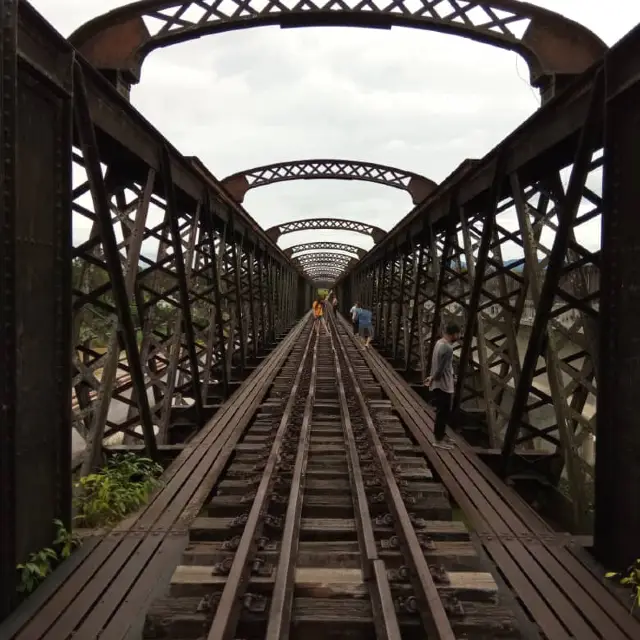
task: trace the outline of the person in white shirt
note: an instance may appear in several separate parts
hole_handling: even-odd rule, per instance
[[[460,327],[455,323],[448,323],[445,328],[444,335],[436,343],[433,351],[430,377],[425,380],[425,386],[428,386],[432,393],[432,403],[436,410],[436,416],[434,429],[435,447],[443,449],[451,449],[453,445],[452,441],[446,438],[446,426],[450,416],[455,385],[455,380],[453,368],[453,344],[460,338]]]
[[[360,309],[360,304],[356,301],[350,310],[350,314],[352,322],[353,330],[354,335],[358,335],[359,325],[358,317],[358,313]]]

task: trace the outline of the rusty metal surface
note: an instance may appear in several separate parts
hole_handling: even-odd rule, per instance
[[[306,254],[306,252],[325,251],[336,252],[342,254],[354,254],[354,257],[362,257],[366,252],[365,250],[350,244],[331,242],[313,242],[295,245],[284,250],[285,254],[291,257],[301,257],[297,254]]]
[[[14,604],[17,531],[14,524],[17,514],[16,494],[17,478],[17,461],[14,453],[18,434],[16,397],[17,388],[15,371],[17,363],[16,334],[15,236],[16,222],[16,181],[17,177],[15,128],[17,112],[17,60],[15,42],[17,23],[17,2],[4,2],[0,7],[0,69],[2,73],[0,99],[0,174],[2,185],[0,216],[1,231],[0,242],[0,266],[3,276],[0,280],[0,318],[2,322],[0,333],[2,359],[4,364],[0,370],[0,400],[2,407],[0,414],[0,521],[0,617],[6,616]]]
[[[27,562],[30,554],[50,545],[55,536],[55,518],[71,526],[70,463],[71,433],[69,427],[70,395],[69,344],[70,310],[70,218],[71,86],[66,77],[53,81],[40,71],[23,62],[16,48],[19,18],[19,2],[2,2],[0,21],[0,184],[2,189],[0,205],[0,459],[0,618],[4,617],[20,597],[16,590],[20,576],[15,565]]]
[[[199,1],[189,0],[143,0],[111,11],[88,22],[70,35],[70,40],[98,68],[117,70],[128,75],[129,82],[138,82],[144,57],[155,49],[210,34],[264,25],[278,25],[286,27],[321,26],[354,26],[378,28],[401,26],[425,29],[454,34],[515,51],[524,57],[530,68],[531,82],[544,92],[554,76],[581,73],[601,56],[607,47],[597,36],[584,27],[560,15],[533,5],[512,0],[478,0],[452,5],[440,2],[414,5],[404,1],[390,5],[380,2],[364,4],[352,1],[338,7],[330,0],[300,4],[271,2],[246,5],[238,0],[233,0],[225,5],[216,0]],[[144,17],[154,17],[154,25],[146,23]]]
[[[257,550],[257,540],[262,535],[265,524],[265,514],[272,495],[277,469],[282,460],[285,441],[290,428],[297,416],[299,387],[303,384],[304,365],[308,355],[315,353],[310,349],[314,332],[308,331],[300,365],[292,385],[290,394],[265,462],[263,472],[256,490],[254,498],[244,524],[238,546],[229,570],[228,578],[220,597],[217,610],[207,636],[208,640],[232,640],[235,636],[242,601],[248,588],[247,580],[251,570],[251,564]],[[305,413],[309,413],[312,405],[305,403],[304,394],[302,400],[305,405]]]
[[[381,241],[385,237],[386,232],[378,227],[370,224],[357,221],[331,218],[315,218],[285,222],[275,225],[266,230],[267,235],[275,242],[283,235],[298,231],[328,229],[348,231],[370,236],[376,243]]]
[[[375,183],[407,191],[412,198],[413,204],[417,204],[426,198],[437,186],[435,182],[418,174],[389,166],[344,159],[306,159],[294,161],[275,163],[238,172],[223,179],[221,183],[238,202],[242,203],[248,190],[281,182],[296,180],[323,179],[354,180]]]
[[[356,262],[356,258],[351,258],[345,254],[330,252],[316,252],[294,257],[292,262],[299,264],[305,274],[311,274],[313,270],[321,270],[326,268],[335,269],[340,273],[344,272],[348,267]]]
[[[640,121],[638,117],[638,105],[640,101],[640,83],[628,84],[624,91],[611,96],[610,89],[623,71],[612,58],[605,63],[607,83],[604,157],[612,159],[605,165],[603,198],[606,213],[602,230],[603,240],[601,279],[603,312],[599,329],[599,357],[603,373],[598,396],[599,417],[595,477],[595,510],[594,549],[599,560],[610,570],[623,570],[637,559],[637,541],[640,536],[640,516],[631,491],[623,489],[640,485],[640,470],[635,462],[640,446],[640,434],[634,416],[637,410],[638,351],[640,344],[637,324],[632,319],[637,316],[640,302],[635,284],[638,280],[638,239],[636,209],[639,183],[635,177],[640,147]],[[621,46],[628,49],[625,59],[630,63],[637,49],[630,39]]]

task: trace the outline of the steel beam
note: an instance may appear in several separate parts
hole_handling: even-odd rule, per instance
[[[75,31],[70,37],[73,44],[99,68],[129,84],[139,81],[142,64],[148,54],[156,49],[211,34],[266,25],[278,25],[283,28],[331,24],[337,26],[387,28],[398,26],[440,31],[512,50],[523,57],[529,66],[532,85],[540,89],[544,98],[553,96],[566,77],[582,72],[603,54],[607,46],[591,31],[557,13],[518,0],[481,0],[444,7],[438,2],[417,6],[401,0],[392,5],[375,0],[364,5],[356,0],[348,0],[337,5],[331,0],[318,0],[302,5],[282,5],[273,0],[253,3],[249,0],[232,0],[226,5],[211,5],[200,0],[146,0],[125,5],[93,19]],[[154,17],[153,26],[143,19],[149,17]]]
[[[0,315],[0,525],[0,619],[7,615],[18,597],[16,565],[27,561],[29,555],[51,545],[55,535],[54,519],[59,519],[70,528],[71,512],[70,354],[71,350],[71,231],[70,227],[72,106],[70,78],[48,77],[17,53],[18,2],[12,0],[0,3]],[[72,57],[63,55],[54,62],[69,69]]]
[[[229,176],[222,180],[223,185],[240,204],[248,191],[255,188],[293,180],[333,179],[340,180],[355,180],[369,182],[407,191],[410,195],[414,204],[421,202],[438,186],[435,182],[418,174],[393,167],[373,163],[341,159],[304,159],[255,167]]]
[[[639,557],[640,523],[637,489],[640,485],[640,430],[638,426],[638,390],[640,386],[640,335],[638,331],[638,316],[640,312],[640,291],[637,285],[640,260],[640,230],[637,219],[637,206],[640,199],[640,182],[637,175],[640,162],[640,121],[637,114],[640,101],[640,84],[636,83],[617,95],[613,93],[628,69],[616,63],[620,59],[626,60],[629,67],[638,60],[636,39],[631,35],[616,46],[627,55],[616,58],[612,55],[605,63],[606,83],[606,110],[604,164],[604,221],[602,232],[601,306],[607,311],[601,316],[599,361],[601,370],[598,389],[599,418],[596,449],[594,550],[599,560],[610,570],[622,570]]]

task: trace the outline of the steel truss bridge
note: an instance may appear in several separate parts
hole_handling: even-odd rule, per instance
[[[354,638],[517,638],[629,640],[640,637],[640,624],[620,592],[602,583],[603,570],[621,570],[639,557],[640,432],[636,417],[640,370],[637,202],[640,196],[640,27],[609,49],[591,31],[556,14],[515,0],[462,0],[355,4],[143,0],[96,17],[65,40],[24,0],[3,0],[0,26],[1,100],[0,377],[0,638],[24,640],[269,637],[327,637],[345,624]],[[143,61],[156,49],[206,35],[269,24],[291,27],[330,25],[437,30],[512,50],[524,58],[543,100],[539,110],[483,158],[465,160],[441,185],[412,172],[358,160],[308,159],[275,162],[218,180],[196,157],[185,157],[128,102],[129,88],[140,80]],[[28,597],[19,593],[19,565],[55,544],[56,521],[72,529],[73,478],[85,477],[122,452],[140,454],[166,466],[161,485],[142,509],[109,529],[90,530],[79,547]],[[241,204],[248,189],[294,179],[362,180],[407,191],[413,209],[390,231],[359,220],[301,219],[262,229]],[[457,377],[449,435],[456,447],[445,451],[433,447],[433,413],[422,386],[441,327],[453,319],[464,328],[455,350]],[[364,348],[352,335],[346,312],[356,299],[374,312],[375,348]],[[320,285],[334,289],[340,313],[327,312],[324,332],[313,329],[308,311]],[[281,248],[280,237],[301,230],[331,231],[333,237]],[[359,232],[375,242],[371,250],[334,240],[338,232]],[[452,521],[452,503],[465,515]]]

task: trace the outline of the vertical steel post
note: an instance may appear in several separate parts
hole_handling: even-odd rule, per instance
[[[27,560],[28,555],[50,545],[55,535],[54,519],[60,519],[69,528],[71,521],[71,154],[72,138],[71,85],[62,86],[24,59],[17,65],[18,1],[4,0],[0,6],[0,254],[0,619],[10,612],[16,601],[16,565]],[[61,56],[57,63],[69,70],[71,58]]]
[[[607,91],[604,162],[604,212],[602,218],[601,304],[600,329],[598,395],[598,426],[596,444],[594,549],[599,560],[610,570],[621,570],[639,557],[640,519],[637,490],[640,484],[640,431],[637,418],[640,381],[640,336],[637,327],[640,310],[639,268],[640,264],[640,228],[637,217],[640,188],[638,173],[640,166],[640,119],[638,115],[640,100],[640,87],[638,83],[612,98],[608,98],[609,88],[614,82],[619,69],[605,60]]]

